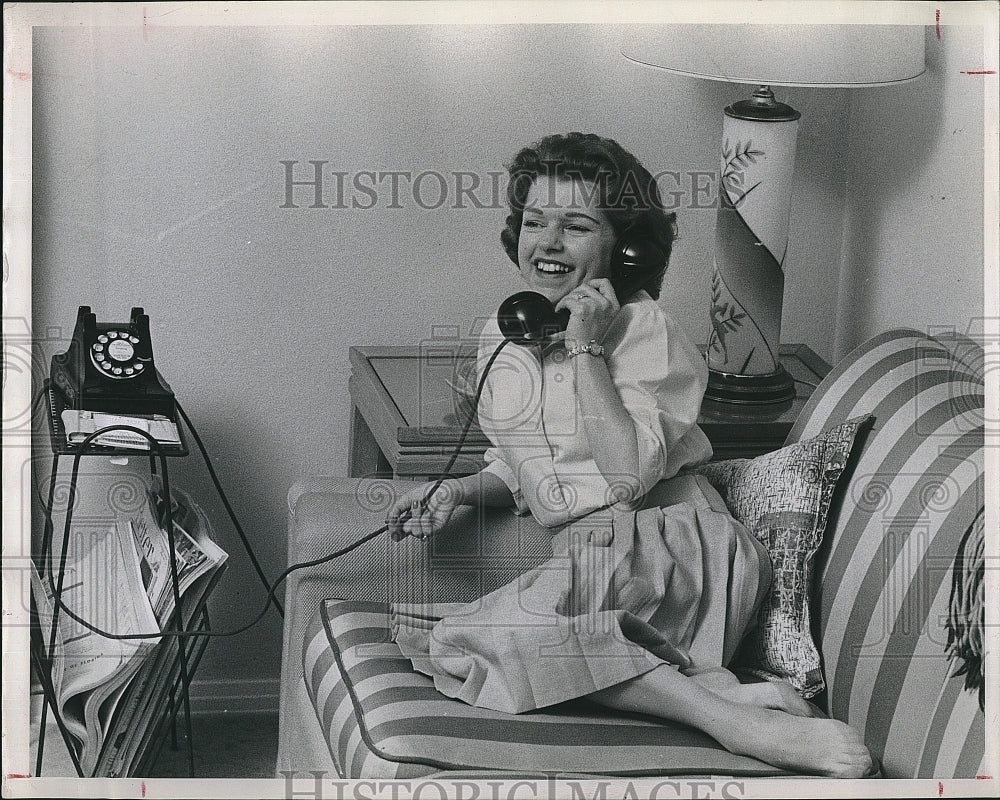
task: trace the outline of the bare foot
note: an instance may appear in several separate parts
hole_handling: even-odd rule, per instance
[[[813,707],[799,695],[797,691],[788,683],[784,681],[766,681],[759,683],[746,684],[741,687],[747,689],[751,699],[747,701],[760,707],[782,711],[796,716],[813,717]]]
[[[843,778],[862,778],[872,769],[873,760],[859,733],[839,720],[810,717],[736,701],[722,695],[732,690],[732,680],[723,674],[715,676],[686,676],[667,665],[590,695],[598,703],[626,711],[646,713],[694,726],[707,733],[732,752],[753,757],[794,773]],[[795,703],[784,690],[778,689],[777,694],[786,693],[779,701],[791,705]]]
[[[737,676],[728,670],[723,668],[711,669],[689,675],[690,679],[699,685],[721,696],[726,696],[726,692],[740,686],[740,682]]]
[[[790,684],[784,681],[769,681],[741,684],[733,675],[731,681],[717,678],[715,673],[711,673],[713,680],[705,680],[700,674],[692,677],[701,685],[718,696],[729,701],[753,706],[757,708],[778,710],[798,716],[813,717],[813,707],[801,697]]]
[[[754,757],[790,771],[840,778],[862,778],[872,768],[873,762],[868,750],[857,731],[838,720],[808,718],[767,709],[754,712],[753,733],[740,732],[741,726],[733,726],[730,733],[723,733],[719,741],[731,751]]]

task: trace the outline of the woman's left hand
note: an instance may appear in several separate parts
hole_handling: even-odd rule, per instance
[[[609,280],[605,278],[597,278],[586,282],[571,291],[556,304],[556,310],[565,309],[569,310],[571,315],[565,334],[565,344],[567,348],[586,344],[591,341],[601,342],[620,308],[618,300]]]

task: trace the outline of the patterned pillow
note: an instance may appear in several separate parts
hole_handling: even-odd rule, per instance
[[[758,626],[749,633],[730,667],[765,679],[787,679],[804,698],[813,697],[825,688],[820,658],[811,634],[810,607],[814,557],[822,542],[834,489],[846,466],[858,431],[871,418],[867,416],[854,418],[815,437],[754,458],[709,463],[697,469],[721,493],[734,517],[743,523],[766,548],[772,560],[773,581],[758,616]]]

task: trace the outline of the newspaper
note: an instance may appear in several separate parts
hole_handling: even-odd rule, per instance
[[[103,741],[100,710],[110,713],[122,689],[157,643],[157,639],[121,640],[105,637],[82,626],[61,609],[58,618],[52,680],[59,712],[69,732],[79,744],[77,755],[85,766],[96,760],[96,753]],[[158,630],[158,625],[144,594],[135,592],[134,587],[140,587],[134,547],[128,540],[124,541],[113,531],[95,531],[86,536],[73,537],[61,597],[64,605],[96,627],[111,633],[131,635]],[[33,570],[32,579],[43,639],[47,648],[50,644],[54,603],[54,579],[43,579]]]
[[[117,514],[114,530],[74,531],[69,543],[62,592],[63,605],[96,627],[116,635],[154,632],[173,626],[175,606],[167,535],[152,514],[150,497],[137,511]],[[42,576],[32,569],[32,587],[46,653],[52,653],[52,678],[57,710],[74,742],[85,775],[94,774],[112,720],[128,732],[131,723],[116,712],[132,681],[145,664],[158,661],[152,654],[165,648],[159,637],[124,640],[110,638],[92,631],[71,618],[62,608],[59,612],[54,651],[50,648],[56,576]],[[228,555],[207,535],[210,529],[203,515],[191,518],[205,523],[194,539],[176,520],[174,524],[176,563],[182,606],[193,608],[203,602]],[[141,730],[127,733],[141,736]]]
[[[156,652],[155,656],[147,661],[134,679],[120,705],[118,714],[109,733],[110,740],[106,746],[98,764],[98,773],[107,777],[126,777],[136,774],[136,768],[153,756],[149,751],[156,737],[167,723],[165,712],[169,712],[172,705],[175,715],[181,711],[181,689],[182,680],[179,655],[180,640],[171,636]],[[204,637],[185,641],[189,676],[196,667],[207,641]],[[183,598],[185,627],[190,628],[200,610],[199,606],[188,607],[187,598]],[[204,576],[201,580],[215,581],[219,572]]]
[[[110,740],[104,749],[97,767],[98,774],[110,777],[132,776],[151,757],[149,751],[157,735],[163,731],[165,712],[170,708],[172,696],[179,704],[181,678],[179,659],[180,639],[167,638],[138,673],[122,702],[109,732]],[[175,524],[192,533],[199,547],[210,556],[216,552],[220,559],[219,568],[196,577],[182,594],[182,626],[190,630],[223,570],[226,554],[217,547],[211,537],[211,524],[204,512],[182,491],[175,491],[172,514]],[[184,639],[189,675],[193,672],[207,642],[206,638]],[[163,517],[163,496],[155,493],[150,497],[161,521]]]
[[[130,514],[118,514],[116,521],[119,538],[131,540],[138,555],[138,566],[143,590],[159,621],[164,624],[174,611],[174,598],[168,537],[153,514],[150,499],[137,512]],[[225,561],[228,555],[207,536],[196,542],[182,525],[185,516],[178,507],[177,519],[173,519],[174,538],[179,592],[182,596],[198,578]]]

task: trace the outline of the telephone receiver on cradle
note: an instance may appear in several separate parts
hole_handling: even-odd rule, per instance
[[[52,356],[50,375],[51,384],[58,389],[67,408],[127,415],[163,415],[176,422],[175,395],[154,365],[148,318],[142,307],[133,307],[128,323],[99,323],[89,306],[80,306],[73,335],[66,352]]]
[[[564,308],[556,312],[554,306],[543,294],[531,291],[522,291],[511,296],[502,303],[497,313],[498,326],[504,338],[520,345],[538,344],[565,330],[569,322],[570,312]],[[612,286],[620,303],[651,279],[664,273],[666,266],[666,253],[652,238],[625,234],[616,244],[611,261]]]

